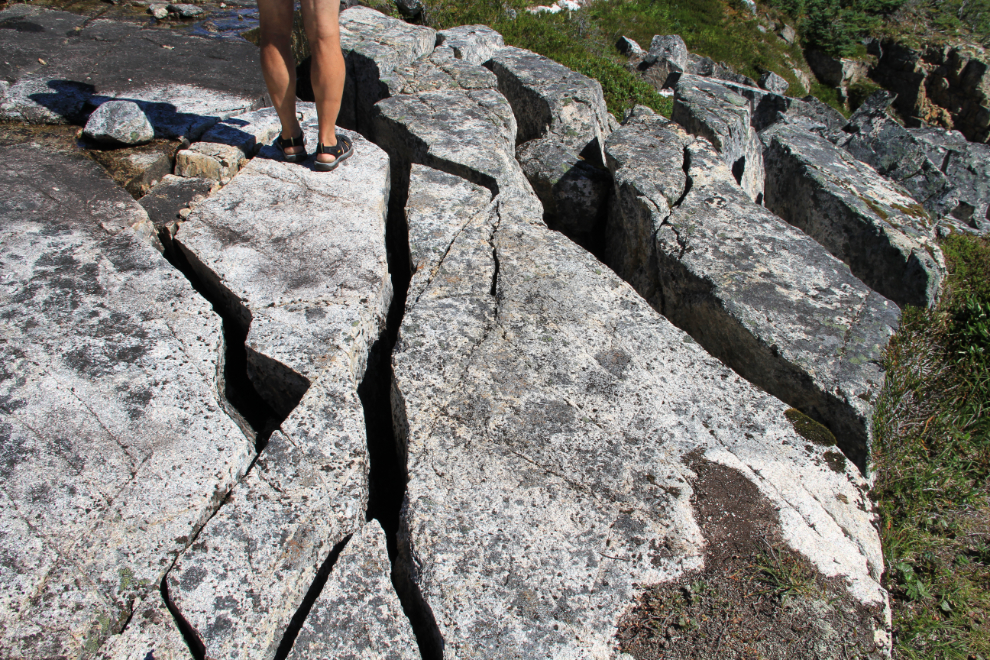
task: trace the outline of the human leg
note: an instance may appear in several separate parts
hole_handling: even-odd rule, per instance
[[[339,17],[339,0],[301,0],[301,7],[312,57],[310,70],[319,121],[319,140],[323,145],[332,146],[337,144],[336,133],[336,122],[340,108],[346,71],[340,44]],[[317,160],[321,162],[331,162],[335,160],[334,156],[329,154],[317,154]]]
[[[295,63],[291,48],[291,39],[293,24],[293,0],[258,0],[260,27],[260,42],[262,71],[271,99],[280,119],[282,128],[281,137],[285,139],[300,137],[301,131],[295,109],[296,91],[296,74]],[[288,156],[304,152],[304,146],[293,146],[283,149]]]

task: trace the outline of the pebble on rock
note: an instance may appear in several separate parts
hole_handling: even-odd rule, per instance
[[[118,101],[104,102],[93,112],[86,124],[82,134],[87,138],[102,143],[134,145],[148,142],[154,138],[154,129],[148,118],[139,106],[131,101]]]

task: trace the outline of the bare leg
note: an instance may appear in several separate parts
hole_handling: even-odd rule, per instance
[[[258,0],[260,27],[261,61],[263,74],[269,93],[282,125],[281,137],[286,139],[297,137],[301,134],[295,107],[296,95],[296,75],[295,62],[291,50],[291,37],[293,25],[293,0]],[[288,154],[302,152],[303,146],[285,148]]]
[[[319,122],[319,140],[326,146],[336,145],[336,122],[340,109],[346,71],[340,44],[339,17],[339,0],[300,0],[304,22],[312,56],[311,65],[311,76]],[[327,154],[320,154],[316,158],[323,162],[333,162],[334,156]]]

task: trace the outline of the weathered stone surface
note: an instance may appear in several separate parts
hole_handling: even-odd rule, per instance
[[[620,52],[628,57],[641,59],[645,56],[645,52],[637,42],[629,37],[623,36],[618,41],[616,45]]]
[[[197,17],[204,13],[204,9],[203,8],[193,4],[181,3],[172,3],[167,6],[168,12],[174,14],[180,18],[184,19]]]
[[[795,29],[791,26],[787,24],[783,24],[782,28],[780,29],[779,34],[780,38],[784,40],[786,43],[791,44],[795,43],[797,40],[797,33]]]
[[[3,545],[16,562],[4,562],[0,620],[4,620],[2,647],[10,658],[77,657],[94,653],[111,634],[119,633],[139,600],[152,605],[165,572],[215,510],[254,457],[253,444],[226,413],[218,389],[218,371],[223,343],[220,320],[186,280],[140,236],[154,233],[144,211],[84,154],[18,145],[0,147],[2,186],[7,196],[3,206],[0,301],[3,334],[0,415],[3,475]]]
[[[99,106],[90,116],[83,131],[84,137],[100,142],[134,145],[150,141],[154,138],[154,129],[148,119],[137,104],[129,101],[109,101]]]
[[[703,137],[710,141],[720,153],[738,183],[754,201],[761,199],[763,194],[763,166],[762,145],[756,131],[751,125],[752,115],[750,101],[725,85],[696,76],[685,75],[680,78],[675,86],[675,92],[672,119],[686,129],[689,133]]]
[[[665,59],[670,61],[682,70],[686,69],[688,65],[688,50],[684,41],[679,35],[655,35],[651,41],[650,47],[644,59],[644,63],[650,64]]]
[[[224,188],[195,209],[174,239],[202,280],[227,302],[230,314],[247,330],[248,374],[260,394],[279,412],[287,415],[335,352],[348,349],[358,338],[378,337],[378,325],[388,308],[392,296],[382,238],[389,187],[388,160],[382,150],[354,134],[355,153],[329,176],[302,165],[284,163],[275,147],[266,147]],[[303,125],[309,143],[316,143],[316,120]]]
[[[494,74],[483,67],[455,58],[449,49],[438,49],[430,57],[417,60],[411,64],[399,67],[384,77],[381,82],[388,90],[388,96],[395,96],[401,94],[415,94],[420,92],[461,89],[466,90],[495,89],[498,83]]]
[[[300,631],[287,660],[364,660],[368,658],[387,658],[391,660],[418,660],[420,656],[415,637],[390,580],[391,566],[386,549],[385,534],[376,521],[369,521],[349,540],[334,564],[329,578]]]
[[[928,156],[946,175],[956,190],[960,203],[952,212],[953,216],[975,230],[982,233],[990,232],[990,145],[970,142],[959,132],[933,128],[921,129],[908,129],[926,150]]]
[[[923,144],[908,131],[887,116],[886,111],[894,96],[883,90],[871,96],[850,118],[842,133],[833,135],[833,141],[861,161],[871,166],[880,174],[902,185],[912,198],[924,206],[927,211],[937,217],[945,215],[954,210],[958,202],[958,197],[951,182],[928,158]]]
[[[198,198],[203,199],[215,189],[218,183],[214,180],[207,179],[189,178],[167,175],[139,199],[139,203],[145,210],[157,230],[180,220],[179,211],[188,208]]]
[[[821,125],[825,129],[818,133],[824,137],[841,130],[847,123],[846,118],[836,110],[813,96],[809,95],[799,100],[793,98],[785,113],[788,117],[800,117]]]
[[[149,656],[157,660],[188,660],[193,655],[160,595],[155,591],[144,601],[136,602],[133,615],[129,624],[121,634],[111,636],[95,655],[95,660],[147,660]]]
[[[429,608],[446,657],[612,657],[617,622],[643,585],[674,579],[704,563],[703,541],[690,504],[692,473],[683,463],[691,451],[740,470],[778,507],[788,543],[809,556],[822,573],[847,576],[850,593],[882,611],[886,596],[877,582],[884,566],[862,482],[854,470],[836,473],[821,462],[826,450],[803,441],[786,422],[784,405],[739,378],[655,312],[635,292],[587,253],[522,209],[506,190],[495,215],[469,223],[457,236],[426,291],[407,307],[393,361],[395,376],[393,403],[401,446],[408,449],[408,488],[401,521],[396,579]]]
[[[104,166],[114,180],[134,197],[138,198],[144,195],[157,182],[172,172],[175,154],[181,144],[176,141],[156,141],[150,144],[120,149],[101,150],[96,149],[89,152],[95,160]]]
[[[585,156],[602,162],[601,146],[610,131],[607,110],[600,83],[573,71],[547,58],[523,49],[508,47],[497,52],[486,65],[497,75],[499,83],[499,90],[509,102],[515,115],[518,129],[516,141],[520,143],[551,135],[561,144],[580,153],[587,149]]]
[[[266,93],[263,80],[258,76],[259,54],[254,45],[238,40],[199,38],[168,30],[142,29],[143,25],[83,17],[24,5],[17,5],[0,12],[0,21],[24,26],[20,30],[0,30],[0,59],[3,63],[0,77],[11,83],[0,105],[0,118],[37,123],[79,123],[87,104],[98,105],[113,99],[136,101],[155,128],[156,138],[197,137],[218,120],[265,105]]]
[[[362,6],[356,6],[340,14],[341,43],[347,64],[347,75],[338,125],[365,131],[374,103],[387,96],[387,89],[380,81],[397,68],[406,65],[432,52],[436,43],[436,31],[429,27],[412,25]]]
[[[482,25],[466,25],[439,31],[437,35],[437,47],[444,47],[452,49],[456,58],[464,60],[472,64],[480,65],[489,60],[495,52],[505,46],[502,35],[489,27]]]
[[[876,291],[899,305],[932,306],[937,300],[945,268],[941,254],[933,239],[934,225],[922,206],[909,197],[904,189],[878,175],[874,170],[824,139],[796,127],[782,124],[767,130],[761,136],[765,146],[766,185],[764,201],[768,209],[814,238],[830,252],[848,265],[854,275]]]
[[[761,76],[758,82],[760,87],[767,90],[780,95],[786,94],[789,87],[789,83],[779,75],[771,71],[766,71]]]
[[[210,142],[198,142],[185,149],[180,151],[176,154],[175,175],[185,177],[205,178],[214,180],[224,184],[228,183],[239,170],[248,160],[243,151],[235,146]]]
[[[606,151],[615,180],[617,205],[607,231],[609,265],[638,289],[655,308],[746,379],[830,428],[845,454],[864,471],[870,454],[872,403],[884,380],[878,366],[882,351],[898,324],[899,309],[852,276],[846,267],[811,238],[750,201],[707,142],[693,141],[674,125],[641,108],[606,142]]]
[[[411,168],[408,195],[405,210],[409,239],[411,279],[406,300],[415,301],[436,275],[436,270],[453,241],[466,225],[482,213],[490,214],[491,191],[459,177],[414,163]]]
[[[281,123],[274,108],[269,107],[231,117],[217,123],[201,137],[199,141],[234,146],[241,150],[245,156],[251,157],[263,146],[275,139],[281,133]],[[298,122],[303,123],[317,117],[315,103],[297,101],[296,108]]]
[[[259,393],[289,417],[273,435],[252,470],[199,535],[196,546],[182,556],[168,576],[169,594],[177,608],[203,639],[208,656],[219,658],[272,658],[291,619],[334,547],[364,524],[368,493],[368,460],[363,411],[357,393],[371,346],[380,336],[392,293],[385,256],[384,225],[389,188],[388,159],[382,151],[356,134],[351,134],[356,153],[330,175],[278,160],[275,148],[267,147],[224,188],[195,209],[174,240],[206,285],[227,298],[231,313],[247,326],[248,374]],[[316,140],[316,121],[303,124],[308,139]]]
[[[580,157],[577,153],[551,137],[531,141],[519,146],[517,157],[526,176],[543,205],[547,222],[552,227],[571,235],[588,234],[604,221],[612,181],[605,167],[594,165]]]

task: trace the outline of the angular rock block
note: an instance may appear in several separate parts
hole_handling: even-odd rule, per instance
[[[248,329],[248,372],[257,390],[288,418],[273,435],[252,470],[199,535],[196,546],[182,556],[168,576],[168,591],[174,605],[200,637],[210,658],[273,658],[288,626],[336,546],[363,526],[368,504],[368,456],[364,414],[356,389],[364,376],[369,350],[382,332],[392,294],[385,253],[385,215],[389,192],[389,165],[385,153],[356,134],[351,134],[356,152],[329,177],[304,165],[281,162],[274,147],[267,147],[224,188],[196,208],[174,239],[206,286],[222,297]],[[316,141],[316,122],[302,125],[309,141]]]
[[[674,125],[641,108],[605,144],[616,187],[615,207],[607,232],[609,264],[634,285],[656,309],[743,377],[831,429],[842,452],[865,473],[870,456],[872,404],[884,380],[878,365],[887,342],[898,326],[899,309],[851,275],[846,267],[811,238],[750,201],[707,141],[693,140]]]
[[[383,151],[360,137],[351,133],[356,152],[329,177],[304,165],[283,163],[276,148],[267,146],[230,183],[195,209],[174,239],[194,271],[247,333],[248,374],[259,393],[282,416],[289,413],[329,360],[339,351],[365,353],[354,346],[377,338],[392,295],[383,240],[389,185],[388,159]],[[303,125],[308,144],[317,142],[315,120]]]
[[[100,142],[104,142],[114,145],[126,144],[131,145],[147,142],[154,138],[154,129],[146,116],[137,104],[129,101],[109,101],[100,105],[90,116],[83,131],[84,137]]]
[[[799,437],[785,415],[788,407],[732,373],[654,311],[635,292],[592,257],[543,223],[506,190],[492,215],[471,220],[455,238],[423,295],[409,300],[394,357],[393,408],[400,446],[408,452],[408,487],[401,519],[395,581],[433,629],[427,648],[443,648],[444,657],[610,657],[619,620],[645,585],[677,579],[706,562],[704,543],[691,505],[693,473],[685,466],[689,453],[738,469],[778,507],[785,538],[826,575],[842,576],[851,595],[882,618],[887,596],[878,582],[884,566],[864,484],[856,470],[834,470],[825,463],[828,450]]]
[[[850,267],[853,274],[877,292],[901,306],[932,307],[937,300],[944,273],[943,257],[933,238],[934,224],[923,207],[907,195],[904,189],[878,175],[874,170],[824,139],[795,126],[779,125],[765,131],[761,137],[766,147],[764,158],[766,169],[765,205],[778,216],[804,231]]]
[[[92,161],[81,154],[16,144],[0,148],[2,187],[14,202],[3,207],[0,300],[5,341],[0,349],[0,426],[4,486],[0,517],[6,556],[18,558],[1,569],[2,647],[10,658],[77,657],[94,653],[110,636],[139,624],[138,603],[154,606],[164,574],[214,512],[254,457],[253,443],[226,413],[217,382],[224,344],[220,320],[184,278],[141,237],[154,232],[145,212]]]
[[[176,154],[175,174],[182,177],[211,179],[222,184],[228,183],[243,165],[247,163],[247,159],[242,151],[236,146],[206,142],[198,142]]]
[[[182,143],[175,141],[157,141],[150,144],[134,147],[103,150],[95,149],[89,151],[90,155],[106,169],[114,180],[135,198],[141,198],[157,183],[172,172],[175,156]]]
[[[306,619],[288,656],[288,660],[364,660],[368,658],[388,658],[392,660],[418,660],[420,656],[415,637],[390,580],[391,567],[386,548],[385,534],[376,522],[370,521],[348,541],[333,566],[329,578]]]
[[[437,35],[437,47],[443,47],[452,51],[455,58],[477,65],[483,64],[491,58],[494,53],[505,46],[503,36],[489,27],[482,25],[465,25],[439,31]]]
[[[608,114],[600,83],[538,54],[520,48],[508,47],[495,53],[486,65],[498,78],[500,91],[511,104],[517,123],[517,144],[552,134],[560,143],[580,153],[589,148],[585,156],[601,158],[601,145],[609,132]]]
[[[380,81],[398,67],[407,65],[433,52],[436,42],[436,31],[431,28],[409,24],[366,7],[357,6],[340,13],[341,44],[344,52],[347,68],[344,92],[338,124],[365,132],[373,105],[389,93]]]
[[[959,206],[951,211],[953,217],[979,233],[990,233],[990,145],[970,142],[959,132],[935,128],[907,129],[922,145],[931,161],[949,178],[959,199]]]
[[[419,92],[462,89],[466,90],[497,89],[497,79],[491,71],[480,66],[455,58],[450,50],[439,49],[428,57],[419,59],[408,65],[398,67],[380,81],[388,88],[388,96],[395,96],[401,94],[415,94]]]
[[[727,86],[695,76],[681,76],[675,86],[674,106],[671,118],[691,134],[706,138],[718,150],[738,183],[754,201],[762,201],[764,172],[761,141],[752,125],[753,113],[749,100]]]
[[[217,182],[209,179],[187,178],[171,175],[167,175],[147,192],[138,202],[144,209],[157,230],[180,221],[179,211],[188,208],[197,200],[201,201],[217,187]]]

